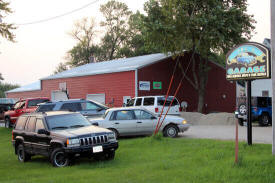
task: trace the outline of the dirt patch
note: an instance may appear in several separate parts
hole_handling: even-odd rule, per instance
[[[194,125],[234,125],[236,120],[235,117],[233,113],[215,113],[207,114],[207,115],[196,112],[182,112],[181,115],[183,117],[190,123]]]

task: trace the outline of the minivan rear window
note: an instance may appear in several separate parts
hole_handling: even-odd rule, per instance
[[[153,106],[154,104],[154,102],[155,98],[151,97],[147,98],[144,98],[144,100],[143,105],[146,106]]]
[[[157,101],[158,99],[158,106],[163,106],[165,101],[165,97],[158,97]],[[170,106],[171,103],[173,99],[173,97],[168,97],[166,101],[165,106]],[[179,104],[176,98],[175,98],[172,104],[172,106],[179,105]]]

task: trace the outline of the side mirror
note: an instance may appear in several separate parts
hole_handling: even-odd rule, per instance
[[[39,129],[37,133],[40,134],[50,135],[50,132],[44,129]]]
[[[152,121],[153,119],[157,119],[155,118],[157,117],[151,116]]]
[[[92,124],[92,125],[97,126],[98,126],[100,125],[96,122],[95,122],[93,123]]]

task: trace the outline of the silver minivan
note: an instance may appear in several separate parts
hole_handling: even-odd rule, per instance
[[[173,96],[168,96],[166,102],[166,103],[165,102],[165,96],[143,96],[139,97],[135,97],[130,100],[126,105],[127,107],[134,106],[139,106],[143,107],[152,112],[156,114],[160,114],[162,110],[164,104],[164,102],[165,104],[162,114],[164,115],[168,109],[173,99]],[[182,110],[182,109],[178,100],[175,98],[167,114],[172,115],[180,115],[180,113]]]

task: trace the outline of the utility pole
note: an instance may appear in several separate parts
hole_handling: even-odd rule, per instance
[[[275,155],[275,64],[272,63],[275,61],[275,22],[275,0],[270,0],[271,12],[271,65],[272,69],[271,73],[272,85],[272,154]]]

